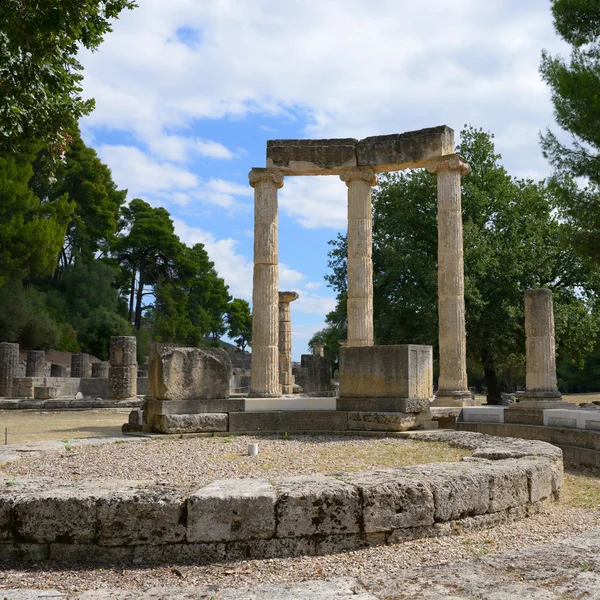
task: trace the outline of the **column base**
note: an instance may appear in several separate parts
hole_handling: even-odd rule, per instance
[[[435,398],[429,406],[438,407],[452,407],[473,406],[473,401],[471,392],[467,390],[440,390],[435,394]]]
[[[575,404],[563,402],[561,392],[557,390],[530,391],[526,390],[515,394],[517,402],[511,405],[511,408],[571,408],[575,406]]]
[[[247,397],[250,398],[279,398],[281,397],[281,393],[274,393],[255,391],[250,391]]]

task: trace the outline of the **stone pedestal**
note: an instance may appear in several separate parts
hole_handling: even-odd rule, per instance
[[[102,362],[96,362],[92,363],[91,368],[91,376],[94,378],[109,378],[109,362]]]
[[[27,351],[26,370],[26,377],[45,377],[45,351]]]
[[[331,365],[329,359],[318,355],[310,355],[301,355],[301,368],[306,371],[306,376],[298,382],[302,389],[303,393],[325,393],[330,391],[331,375]]]
[[[291,354],[292,346],[291,313],[290,304],[300,296],[294,291],[281,291],[279,295],[279,367],[281,391],[284,394],[293,394],[292,360]]]
[[[249,397],[276,397],[280,395],[279,380],[279,346],[278,342],[279,324],[278,263],[278,209],[277,190],[283,186],[283,175],[279,172],[266,169],[253,169],[249,175],[250,184],[254,189],[254,254],[253,299],[252,353],[251,366],[251,387]]]
[[[71,370],[70,377],[83,378],[89,377],[90,371],[90,366],[89,355],[85,353],[81,353],[77,354],[72,354],[71,359]]]
[[[59,364],[52,363],[50,369],[50,377],[61,378],[67,378],[67,370],[66,366]]]
[[[109,397],[115,399],[122,399],[135,397],[137,393],[137,367],[136,338],[133,336],[112,336],[110,344],[110,364],[108,372],[109,384]]]
[[[373,332],[373,277],[372,254],[372,214],[371,187],[377,184],[377,177],[371,168],[354,168],[339,175],[348,187],[348,255],[347,259],[348,283],[347,305],[348,325],[348,347],[372,346],[374,337]]]
[[[562,402],[562,395],[557,387],[555,341],[555,335],[552,292],[547,289],[534,289],[525,291],[526,366],[526,390],[516,395],[519,402],[510,405],[505,412],[505,423],[543,425],[543,410],[555,408],[575,408],[574,404]]]
[[[468,387],[466,367],[466,340],[464,291],[463,239],[461,205],[461,176],[470,173],[470,167],[460,156],[455,154],[443,158],[428,166],[429,171],[437,174],[438,200],[438,301],[440,369],[435,405],[442,406],[450,406],[470,400],[471,396]]]
[[[15,343],[3,342],[0,345],[0,397],[8,397],[12,396],[12,392],[13,378],[17,376],[18,372],[19,356],[19,344]]]

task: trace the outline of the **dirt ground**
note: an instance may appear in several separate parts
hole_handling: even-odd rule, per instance
[[[58,411],[6,410],[0,412],[0,445],[4,445],[6,432],[8,444],[12,444],[45,440],[56,440],[95,437],[116,436],[121,435],[121,425],[126,422],[130,409],[104,409],[100,410]]]

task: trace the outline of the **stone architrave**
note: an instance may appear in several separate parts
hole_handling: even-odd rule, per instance
[[[552,292],[548,289],[532,289],[525,291],[526,364],[526,392],[518,394],[521,401],[561,401],[562,396],[557,386],[554,318]]]
[[[81,378],[85,378],[89,377],[90,371],[90,365],[89,354],[85,353],[79,353],[77,354],[72,354],[71,359],[71,377]]]
[[[291,291],[279,291],[279,298],[279,367],[281,391],[284,394],[293,394],[292,360],[291,356],[292,342],[291,317],[291,310],[290,303],[299,298],[298,293]]]
[[[372,168],[354,168],[344,172],[339,176],[348,186],[348,255],[347,259],[348,269],[348,288],[347,303],[348,325],[348,347],[373,346],[373,277],[372,254],[372,212],[371,189],[377,182],[377,178]]]
[[[313,352],[315,356],[325,357],[324,356],[324,352],[325,344],[319,343],[314,343],[313,346]]]
[[[27,351],[26,370],[26,377],[45,377],[45,351],[37,351]]]
[[[19,343],[2,342],[0,345],[0,397],[8,397],[12,396],[13,379],[18,375],[19,355]]]
[[[470,400],[471,396],[468,387],[466,367],[466,338],[464,292],[463,238],[461,204],[461,176],[466,175],[470,172],[470,167],[460,155],[454,154],[443,158],[429,165],[427,170],[437,174],[438,206],[438,300],[440,371],[435,404],[444,406],[463,403]]]
[[[284,176],[278,171],[254,168],[249,174],[250,185],[254,188],[254,254],[252,347],[251,370],[251,383],[249,397],[276,397],[280,395],[279,380],[279,345],[278,341],[279,323],[278,266],[278,209],[277,190],[283,186]]]
[[[108,370],[109,386],[109,397],[115,399],[122,399],[135,397],[137,393],[137,341],[135,336],[112,336],[110,342],[110,365]]]

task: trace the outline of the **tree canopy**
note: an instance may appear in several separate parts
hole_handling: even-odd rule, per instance
[[[0,7],[0,151],[11,152],[23,149],[32,140],[42,141],[57,156],[64,150],[67,130],[82,116],[90,113],[94,106],[93,100],[81,97],[82,67],[76,57],[80,46],[94,51],[101,43],[105,34],[112,30],[111,22],[125,9],[130,9],[136,6],[131,0],[39,0],[32,2],[25,0],[3,0]]]

